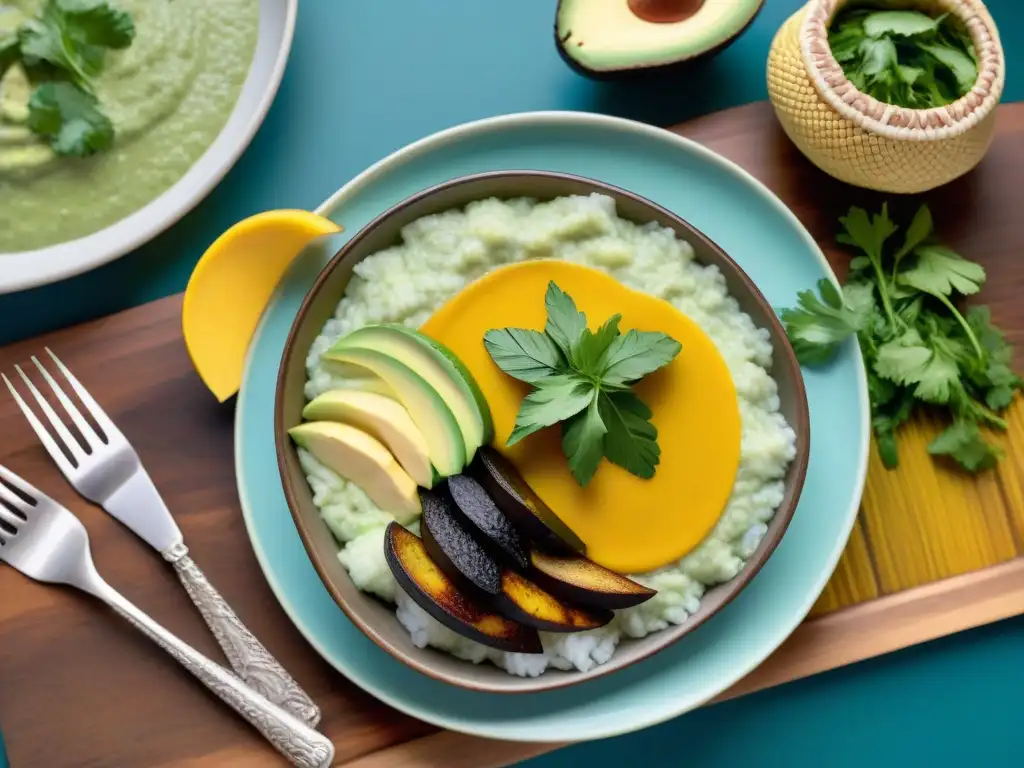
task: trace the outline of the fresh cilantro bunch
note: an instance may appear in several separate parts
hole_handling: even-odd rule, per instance
[[[914,109],[925,109],[943,106],[959,99],[970,91],[978,77],[978,64],[973,46],[966,29],[948,14],[933,17],[916,10],[873,10],[862,7],[849,6],[838,14],[829,31],[829,44],[833,55],[841,65],[847,78],[860,90],[883,102]]]
[[[976,305],[963,313],[957,307],[958,298],[978,293],[985,279],[984,269],[939,242],[934,233],[932,216],[927,206],[920,207],[898,246],[889,243],[898,230],[885,207],[873,216],[854,206],[840,221],[844,228],[837,240],[858,249],[842,292],[829,280],[819,280],[820,299],[812,290],[799,293],[797,307],[780,312],[800,363],[817,366],[830,360],[840,343],[856,334],[867,366],[873,425],[881,458],[889,469],[898,466],[896,431],[918,408],[936,408],[950,415],[953,423],[928,446],[932,455],[948,455],[968,471],[975,472],[995,466],[1003,452],[984,438],[980,426],[1005,430],[1007,425],[999,413],[1007,408],[1024,382],[1011,368],[1013,351],[1002,332],[992,325],[988,308]]]
[[[588,328],[585,314],[577,309],[574,300],[551,281],[546,292],[547,321],[544,331],[518,328],[493,329],[485,333],[484,344],[493,361],[508,374],[535,387],[523,400],[507,444],[511,446],[534,432],[561,422],[562,444],[572,475],[582,487],[590,482],[603,457],[642,478],[652,478],[660,458],[656,427],[649,421],[653,414],[629,386],[671,362],[682,349],[679,343],[664,333],[632,330],[620,333],[621,314],[612,315],[595,333]]]
[[[36,87],[29,101],[28,127],[37,135],[47,140],[55,152],[61,155],[84,157],[108,148],[114,140],[114,126],[102,111],[94,87],[95,78],[101,73],[108,50],[128,48],[134,40],[135,28],[131,15],[105,0],[45,0],[37,16],[26,21],[14,32],[0,35],[0,78],[13,65],[20,63]]]

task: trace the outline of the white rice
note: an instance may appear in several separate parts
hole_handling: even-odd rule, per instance
[[[735,577],[760,542],[783,496],[783,478],[795,452],[795,434],[780,413],[776,382],[769,376],[772,352],[768,330],[757,328],[729,294],[718,267],[697,264],[691,246],[657,225],[640,226],[617,217],[613,199],[596,194],[537,203],[530,199],[478,201],[464,209],[418,219],[402,231],[402,244],[377,253],[359,263],[334,316],[313,343],[307,363],[309,378],[305,391],[309,398],[348,383],[319,358],[336,339],[365,324],[396,321],[417,328],[441,305],[475,279],[502,265],[538,258],[560,259],[601,269],[625,285],[669,301],[703,328],[723,355],[737,389],[742,426],[740,465],[728,505],[710,536],[679,562],[632,578],[659,591],[654,598],[634,608],[618,611],[610,625],[586,632],[567,634],[541,633],[545,655],[512,654],[493,650],[449,630],[423,611],[397,585],[385,561],[382,535],[392,516],[378,509],[358,487],[344,480],[300,449],[300,457],[324,520],[343,546],[338,555],[357,587],[395,604],[397,615],[418,647],[436,647],[478,664],[487,660],[517,676],[538,676],[548,668],[587,671],[609,660],[623,636],[637,638],[683,622],[698,609],[704,590]],[[399,520],[417,532],[419,521]]]

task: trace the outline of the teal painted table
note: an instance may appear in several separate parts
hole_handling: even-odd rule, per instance
[[[0,344],[182,291],[195,261],[219,233],[236,221],[261,210],[286,207],[312,208],[357,172],[400,146],[442,128],[476,118],[516,111],[562,109],[597,111],[664,125],[765,97],[764,62],[774,30],[801,4],[799,0],[769,0],[756,22],[731,49],[688,75],[637,86],[595,84],[573,74],[557,56],[551,39],[555,0],[523,0],[502,4],[477,0],[394,0],[389,3],[341,3],[336,0],[303,0],[292,58],[278,98],[250,149],[214,193],[183,221],[149,245],[107,267],[57,285],[0,297]],[[571,748],[529,762],[530,768],[576,765],[731,766],[876,766],[1021,765],[1024,758],[1016,711],[1024,691],[1024,618],[1005,622],[706,709],[637,734]],[[989,6],[1006,42],[1009,74],[1005,101],[1024,100],[1024,47],[1013,43],[1024,38],[1024,4],[1017,0],[990,0]]]

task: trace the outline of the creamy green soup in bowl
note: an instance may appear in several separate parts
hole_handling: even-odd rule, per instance
[[[222,177],[248,143],[265,114],[280,82],[292,37],[297,0],[115,0],[85,3],[94,17],[59,16],[66,9],[79,10],[81,0],[0,0],[0,293],[62,278],[104,263],[151,238],[191,208]],[[64,100],[49,103],[67,128],[60,138],[46,134],[46,97],[40,84],[75,89],[74,100],[88,99],[90,107],[80,114]],[[61,40],[50,46],[49,30],[67,26],[81,39],[65,60]],[[131,26],[118,47],[102,48],[117,30]],[[4,64],[4,39],[20,38],[20,45]],[[91,39],[88,25],[105,14],[104,31]],[[88,71],[100,50],[101,64]],[[73,113],[84,121],[69,125]],[[47,16],[54,4],[56,21]],[[92,131],[100,123],[106,132]]]

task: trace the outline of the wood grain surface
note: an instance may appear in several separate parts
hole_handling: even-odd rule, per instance
[[[556,746],[496,743],[444,733],[387,708],[356,688],[321,660],[292,627],[270,591],[250,550],[239,511],[233,468],[231,407],[218,406],[193,373],[180,336],[180,297],[175,297],[0,350],[0,370],[8,371],[48,345],[67,362],[134,443],[176,517],[199,564],[244,620],[323,708],[323,730],[337,745],[337,764],[358,768],[485,767],[510,764]],[[815,610],[819,616],[805,623],[769,661],[724,696],[736,695],[1024,611],[1024,528],[1024,452],[1011,453],[1000,469],[975,482],[937,468],[920,447],[934,425],[921,424],[902,441],[904,467],[897,474],[883,471],[874,456],[863,512],[840,567]],[[68,590],[35,584],[8,568],[0,568],[0,719],[12,764],[17,768],[281,766],[282,762],[257,734],[128,625],[92,599]],[[997,139],[982,166],[973,174],[927,197],[944,238],[989,269],[989,283],[981,297],[1018,345],[1024,347],[1024,240],[1016,182],[1024,175],[1024,105],[1001,106]],[[118,523],[79,498],[51,464],[10,399],[0,395],[0,461],[69,506],[88,527],[98,568],[114,586],[203,652],[221,659],[216,645],[167,565]],[[878,197],[829,180],[792,150],[765,103],[711,115],[676,129],[740,163],[780,195],[823,246],[840,272],[848,258],[833,246],[836,218],[852,203],[876,206]],[[1018,406],[1006,444],[1024,442],[1024,416]],[[911,211],[917,199],[893,200],[896,212]]]

